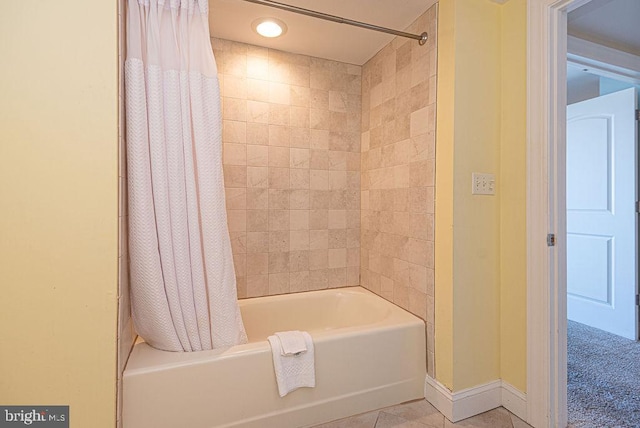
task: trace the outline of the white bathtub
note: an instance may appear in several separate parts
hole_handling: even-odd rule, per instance
[[[230,427],[280,428],[309,426],[423,397],[426,365],[424,321],[360,287],[352,287],[241,300],[240,307],[250,343],[226,349],[191,353],[175,353],[156,350],[143,343],[135,345],[124,373],[123,386],[123,428],[197,428]],[[275,331],[302,330],[310,332],[315,344],[316,388],[299,388],[283,398],[279,398],[267,336]]]

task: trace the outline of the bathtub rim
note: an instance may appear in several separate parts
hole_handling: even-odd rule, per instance
[[[192,352],[175,352],[156,349],[147,344],[139,335],[123,372],[123,378],[168,369],[209,363],[213,360],[219,360],[257,353],[270,352],[270,346],[267,340],[256,341],[224,348]],[[367,330],[372,334],[377,331],[393,331],[414,324],[418,324],[426,327],[426,321],[378,295],[360,286],[345,287],[269,296],[257,297],[239,300],[240,306],[253,304],[259,300],[266,301],[273,301],[303,299],[311,293],[316,294],[325,294],[344,293],[370,296],[389,306],[390,311],[387,317],[376,322],[356,326],[331,329],[309,331],[315,343],[347,339],[353,336],[364,334]]]

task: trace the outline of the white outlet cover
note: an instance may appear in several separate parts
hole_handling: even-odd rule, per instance
[[[495,175],[490,173],[472,173],[472,195],[495,195]]]

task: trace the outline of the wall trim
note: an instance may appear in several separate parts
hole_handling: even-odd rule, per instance
[[[526,394],[514,387],[514,386],[503,380],[501,387],[501,400],[502,406],[524,421],[527,419],[527,409]]]
[[[635,55],[595,43],[569,35],[567,39],[567,57],[568,61],[577,65],[595,70],[599,75],[634,84],[640,84],[640,56]]]
[[[427,375],[425,381],[425,398],[447,418],[454,423],[459,421],[502,406],[520,418],[526,420],[527,405],[526,400],[526,395],[508,383],[501,380],[494,381],[456,392],[452,392],[446,387],[436,380]]]
[[[527,422],[536,428],[563,427],[567,425],[566,306],[566,240],[561,237],[566,236],[565,187],[566,83],[567,53],[567,14],[591,0],[528,0],[527,110],[527,401]],[[556,247],[546,247],[546,233],[556,233]]]

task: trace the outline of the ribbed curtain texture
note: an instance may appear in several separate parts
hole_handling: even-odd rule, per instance
[[[226,215],[222,163],[222,126],[219,83],[209,33],[207,0],[127,0],[127,10],[125,79],[129,212],[129,244],[132,315],[137,333],[155,348],[171,351],[199,351],[231,346],[247,341],[237,301],[236,282]]]

